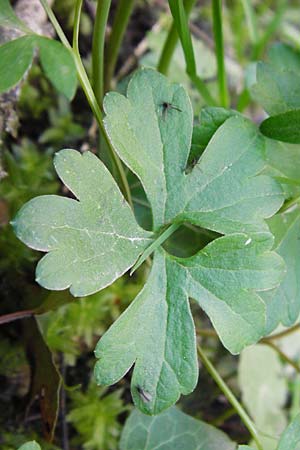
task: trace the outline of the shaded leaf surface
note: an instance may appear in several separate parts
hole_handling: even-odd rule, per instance
[[[29,318],[24,323],[24,336],[26,348],[32,371],[30,393],[30,406],[38,396],[43,426],[44,434],[47,440],[51,441],[53,439],[57,418],[59,406],[59,394],[61,383],[61,378],[53,362],[52,355],[49,349],[45,343],[37,324],[35,318]]]
[[[82,155],[74,150],[63,150],[55,156],[55,167],[61,179],[80,201],[52,195],[38,197],[25,204],[16,217],[14,223],[15,231],[18,237],[30,247],[42,251],[49,252],[38,264],[36,273],[38,282],[46,288],[59,290],[70,287],[71,293],[76,296],[88,295],[101,289],[110,284],[132,266],[140,253],[149,242],[150,233],[143,231],[136,223],[128,205],[124,200],[111,175],[97,157],[88,152]]]
[[[205,450],[234,450],[236,446],[225,434],[212,426],[191,417],[183,413],[176,408],[172,407],[157,417],[152,418],[146,416],[135,410],[131,414],[127,420],[121,436],[120,446],[120,450]]]
[[[290,143],[299,144],[300,142],[300,112],[299,108],[294,110],[288,111],[268,118],[261,123],[260,128],[261,132],[266,136],[273,139]]]
[[[280,286],[275,292],[266,299],[267,313],[267,333],[273,331],[280,322],[286,326],[290,326],[294,324],[298,317],[300,312],[300,288],[299,284],[300,270],[300,261],[299,257],[300,251],[300,208],[296,206],[282,214],[278,214],[269,221],[270,228],[275,237],[275,250],[281,255],[285,262],[287,267],[287,274]]]

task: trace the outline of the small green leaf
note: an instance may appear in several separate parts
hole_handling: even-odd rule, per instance
[[[266,136],[272,139],[296,144],[300,144],[300,109],[296,109],[294,110],[288,111],[268,118],[263,121],[260,126],[261,132]]]
[[[277,450],[299,450],[300,448],[300,415],[298,415],[290,424],[284,432],[281,437]]]
[[[17,236],[30,247],[42,251],[49,252],[39,263],[37,269],[37,280],[40,284],[48,289],[60,290],[70,287],[71,293],[75,296],[87,295],[97,291],[110,284],[132,266],[140,253],[150,241],[150,233],[143,231],[136,223],[128,205],[123,198],[112,177],[100,160],[91,153],[87,152],[82,155],[74,150],[63,150],[55,156],[55,167],[58,175],[80,201],[53,195],[37,197],[29,202],[20,210],[13,223]]]
[[[11,28],[15,28],[20,30],[26,33],[31,32],[25,24],[18,18],[13,9],[9,1],[10,0],[0,0],[0,26],[2,27]]]
[[[41,450],[41,448],[37,442],[35,441],[31,441],[22,445],[18,450]]]
[[[24,36],[8,42],[0,47],[0,93],[7,91],[18,83],[22,78],[32,63],[34,51],[34,36]]]
[[[300,65],[300,52],[293,50],[290,46],[280,44],[275,46],[268,52],[268,63],[259,62],[256,67],[256,83],[253,84],[250,89],[252,96],[270,115],[277,115],[290,110],[299,108],[300,104],[300,79],[299,75]]]
[[[46,75],[58,91],[65,95],[70,101],[74,96],[77,85],[77,77],[75,64],[71,52],[58,41],[44,37],[37,37],[37,43],[39,47],[41,64]]]
[[[135,409],[131,414],[127,420],[123,429],[120,444],[120,450],[152,450],[156,449],[163,450],[173,450],[177,449],[184,450],[234,450],[237,446],[225,434],[212,426],[193,418],[174,407],[169,409],[157,417],[147,417]]]

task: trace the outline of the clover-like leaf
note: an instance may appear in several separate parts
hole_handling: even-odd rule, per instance
[[[223,432],[204,422],[197,420],[174,407],[169,409],[157,417],[148,417],[135,410],[129,416],[123,429],[120,444],[120,450],[173,450],[177,449],[192,450],[235,450],[236,444],[229,439]]]
[[[169,83],[166,78],[154,71],[143,69],[135,74],[129,84],[127,97],[114,93],[108,94],[105,101],[106,116],[105,126],[112,143],[120,157],[140,179],[152,208],[154,237],[139,227],[107,170],[95,156],[67,150],[58,153],[55,164],[59,175],[80,201],[65,198],[48,196],[32,200],[20,212],[15,225],[18,236],[31,247],[49,252],[38,265],[37,274],[41,284],[52,289],[63,289],[71,286],[71,292],[77,295],[85,295],[103,288],[131,267],[142,252],[140,262],[150,249],[156,249],[151,274],[143,289],[126,311],[101,339],[96,350],[97,362],[95,372],[98,384],[111,384],[117,382],[135,364],[132,379],[132,392],[135,403],[147,414],[157,414],[175,402],[181,393],[186,394],[194,389],[198,373],[195,340],[195,331],[188,300],[192,296],[210,318],[225,346],[233,353],[237,353],[245,346],[255,342],[263,335],[265,328],[265,306],[259,294],[278,288],[284,274],[284,265],[281,258],[271,251],[273,240],[264,219],[273,215],[282,204],[283,194],[279,184],[269,176],[261,174],[264,167],[264,140],[254,125],[240,115],[231,112],[229,117],[215,132],[195,167],[186,174],[191,142],[193,117],[189,99],[182,86]],[[185,259],[172,256],[159,247],[163,234],[185,222],[189,222],[225,235],[210,243],[194,256]]]
[[[120,380],[135,362],[132,380],[132,395],[136,405],[146,414],[157,414],[177,401],[181,393],[186,394],[192,391],[196,384],[198,375],[194,327],[188,301],[189,297],[193,297],[209,316],[225,346],[233,353],[237,353],[247,345],[256,341],[263,335],[265,328],[265,306],[256,291],[277,287],[283,270],[282,259],[271,251],[273,240],[269,232],[251,236],[240,234],[230,235],[215,240],[191,258],[177,258],[157,249],[155,255],[152,270],[146,285],[130,306],[99,341],[95,353],[99,360],[94,368],[97,383],[110,385]]]
[[[141,252],[149,242],[150,233],[143,230],[136,223],[133,215],[109,172],[96,156],[88,152],[82,155],[74,150],[63,150],[56,154],[54,162],[57,173],[65,184],[80,201],[53,195],[40,196],[30,201],[20,210],[13,223],[17,236],[30,247],[45,252],[49,252],[39,263],[37,267],[37,281],[46,288],[58,290],[70,287],[71,293],[76,296],[88,295],[101,289],[110,284],[132,266]]]
[[[22,78],[32,63],[35,49],[38,48],[40,52],[40,56],[41,64],[45,74],[57,90],[63,94],[71,101],[76,91],[77,82],[76,67],[71,52],[58,41],[34,34],[29,34],[8,42],[0,46],[0,93],[7,91],[18,83]],[[1,11],[0,13],[0,27],[1,25]],[[8,67],[12,69],[14,70],[7,70]],[[1,7],[1,0],[0,1],[0,9]]]

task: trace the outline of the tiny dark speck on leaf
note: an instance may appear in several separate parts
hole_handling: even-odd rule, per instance
[[[136,386],[137,391],[141,399],[145,402],[150,402],[152,398],[151,395],[139,386]]]

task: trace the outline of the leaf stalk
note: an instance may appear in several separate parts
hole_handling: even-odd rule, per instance
[[[148,246],[138,259],[134,266],[132,268],[130,274],[131,275],[135,272],[152,253],[161,245],[179,228],[181,224],[174,223],[171,225],[160,234],[157,239]]]
[[[220,375],[208,358],[205,354],[200,346],[198,344],[197,349],[198,355],[203,364],[216,383],[238,414],[247,428],[257,446],[258,450],[264,450],[260,442],[257,431],[253,422],[241,404],[237,399],[231,390],[221,377]]]

